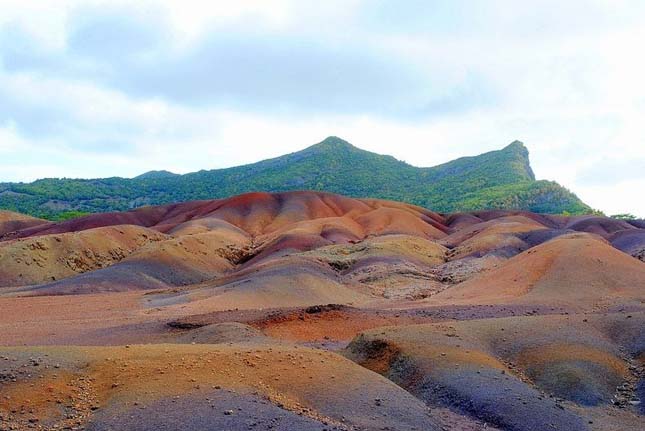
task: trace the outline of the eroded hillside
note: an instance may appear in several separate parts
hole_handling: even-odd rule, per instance
[[[249,193],[227,199],[198,201],[137,209],[129,212],[96,214],[56,223],[3,212],[0,242],[0,397],[0,429],[174,430],[178,429],[285,430],[642,430],[644,423],[645,334],[642,329],[645,297],[645,236],[638,224],[594,216],[559,216],[507,210],[441,213],[404,203],[374,199],[356,199],[324,192]]]

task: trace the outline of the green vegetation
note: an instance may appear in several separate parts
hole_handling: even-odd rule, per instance
[[[54,215],[49,217],[50,220],[55,221],[63,221],[81,217],[82,217],[91,213],[88,212],[72,210],[70,211],[64,211],[57,213]]]
[[[620,214],[616,214],[609,216],[612,218],[622,220],[628,220],[626,221],[632,220],[636,220],[639,218],[638,217],[630,213],[624,213]]]
[[[589,213],[593,211],[571,192],[554,182],[536,180],[529,164],[528,151],[522,143],[517,141],[500,150],[472,157],[464,157],[432,168],[418,168],[390,157],[361,150],[336,137],[329,137],[320,143],[298,152],[244,166],[179,175],[164,171],[153,171],[131,179],[113,178],[84,180],[74,179],[44,179],[29,183],[0,183],[0,208],[16,211],[47,218],[55,218],[65,214],[127,210],[146,205],[155,205],[189,200],[221,198],[252,191],[322,190],[354,197],[368,197],[390,199],[412,203],[440,212],[499,208],[504,209],[523,209],[543,213]]]

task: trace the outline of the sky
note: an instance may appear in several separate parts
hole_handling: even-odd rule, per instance
[[[431,166],[459,157],[500,149],[516,139],[526,143],[537,178],[557,181],[595,208],[610,214],[629,212],[645,218],[645,25],[645,2],[638,0],[539,0],[524,3],[513,0],[369,0],[149,1],[0,0],[0,181],[29,181],[45,177],[93,178],[111,176],[131,177],[147,171],[164,169],[179,173],[233,166],[297,151],[334,134],[363,149],[394,156],[415,166]]]

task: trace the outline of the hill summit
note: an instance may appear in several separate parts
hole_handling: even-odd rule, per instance
[[[393,157],[363,150],[338,137],[331,136],[318,143],[300,151],[251,164],[223,169],[207,170],[181,175],[165,171],[151,171],[131,179],[117,177],[100,179],[44,179],[29,183],[0,183],[0,208],[43,217],[53,217],[69,211],[100,212],[125,210],[147,205],[156,205],[191,200],[221,198],[252,191],[279,192],[293,190],[312,190],[327,191],[354,197],[369,197],[395,200],[414,204],[441,212],[450,212],[483,209],[519,209],[542,213],[586,213],[592,210],[572,193],[555,182],[536,179],[530,165],[528,149],[518,140],[501,149],[474,156],[464,157],[433,167],[423,168],[412,166]]]
[[[161,178],[172,177],[177,175],[179,175],[172,172],[165,170],[152,170],[139,175],[134,178],[139,179],[148,179]]]

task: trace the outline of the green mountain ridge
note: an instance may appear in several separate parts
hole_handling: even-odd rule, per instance
[[[131,179],[117,177],[98,179],[43,179],[28,183],[0,183],[0,208],[54,219],[69,211],[100,212],[125,210],[147,205],[155,205],[190,200],[221,198],[252,191],[320,190],[356,197],[382,198],[412,203],[440,212],[449,212],[484,209],[522,209],[542,213],[587,213],[593,211],[570,191],[552,181],[536,180],[530,165],[528,149],[521,142],[515,141],[502,149],[475,156],[460,158],[434,167],[419,168],[398,160],[391,156],[378,154],[360,149],[339,138],[332,136],[304,150],[246,165],[223,169],[207,170],[181,175],[165,171],[151,171]]]

